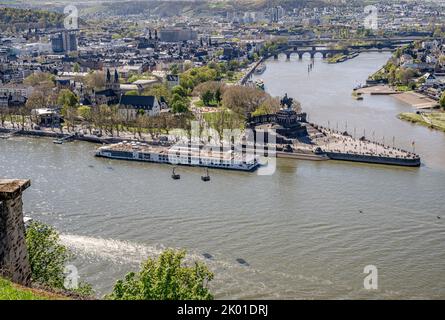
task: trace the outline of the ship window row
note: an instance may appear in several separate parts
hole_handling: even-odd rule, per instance
[[[114,151],[116,150],[112,151],[112,155],[118,157],[122,157],[126,158],[131,157],[131,158],[133,157],[132,153],[124,151]]]

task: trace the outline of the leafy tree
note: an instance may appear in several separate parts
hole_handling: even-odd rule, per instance
[[[183,263],[185,256],[185,251],[175,251],[170,248],[161,254],[157,260],[150,258],[143,263],[139,273],[132,272],[127,274],[124,279],[117,281],[112,292],[107,298],[117,300],[212,300],[213,296],[207,287],[207,283],[213,279],[213,274],[208,270],[207,266],[200,262],[195,262],[193,266],[188,266]]]
[[[64,269],[67,262],[71,255],[68,249],[60,243],[59,234],[53,227],[37,222],[32,222],[26,232],[26,242],[29,260],[31,267],[32,277],[32,281],[55,289],[65,289],[64,284],[65,279],[64,274]],[[92,289],[90,285],[85,283],[80,283],[79,288],[71,291],[78,293],[88,295],[92,295]]]
[[[91,107],[87,106],[80,106],[77,110],[78,115],[88,121],[91,120],[91,115],[92,115],[91,111]]]
[[[223,95],[222,101],[222,105],[227,108],[240,115],[245,116],[249,113],[254,112],[258,106],[264,104],[263,108],[275,109],[279,108],[279,101],[276,99],[272,99],[270,95],[260,89],[248,87],[240,86],[229,86],[225,91]]]
[[[211,101],[214,99],[214,95],[211,91],[207,90],[201,96],[202,102],[203,100],[204,105],[210,105]]]
[[[80,66],[77,62],[73,64],[73,72],[80,72]]]
[[[176,94],[182,97],[186,97],[187,96],[187,92],[185,88],[179,85],[172,87],[172,94],[174,95]]]
[[[176,99],[178,100],[174,100],[171,104],[172,111],[175,113],[184,113],[188,111],[188,103],[184,100],[186,99]]]
[[[215,91],[214,97],[217,103],[220,104],[222,100],[222,93],[221,88],[217,88],[216,93]]]
[[[172,74],[178,74],[179,70],[179,66],[176,64],[172,64],[170,68],[171,75]]]
[[[75,119],[77,115],[77,110],[76,108],[78,103],[78,99],[77,97],[71,90],[67,89],[62,89],[59,93],[58,97],[57,98],[57,103],[62,106],[62,112],[61,112],[65,119],[67,126],[69,132],[70,130],[70,126],[74,128],[74,125]]]
[[[59,94],[57,100],[58,104],[59,104],[63,106],[74,107],[78,103],[78,99],[77,97],[71,90],[67,89],[62,89]]]
[[[106,79],[105,73],[100,71],[95,71],[97,72],[90,72],[85,78],[85,83],[88,89],[92,89],[97,90],[101,89],[105,87],[105,77]]]
[[[147,89],[143,92],[143,95],[149,96],[153,96],[157,97],[158,101],[161,97],[163,97],[168,101],[166,102],[170,102],[171,98],[171,93],[169,90],[167,85],[165,84],[156,84]]]
[[[45,84],[46,85],[54,88],[54,84],[55,78],[53,74],[42,72],[35,72],[23,80],[24,84],[35,87],[36,86],[41,86]]]
[[[440,107],[443,109],[445,109],[445,92],[443,92],[439,101]]]

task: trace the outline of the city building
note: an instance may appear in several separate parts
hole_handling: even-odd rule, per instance
[[[52,49],[54,53],[66,53],[74,51],[77,51],[77,38],[75,33],[71,32],[64,31],[59,33],[58,33],[52,37],[51,36],[51,41]]]
[[[149,116],[154,116],[159,115],[161,110],[161,106],[158,100],[155,96],[150,96],[128,95],[122,95],[119,104],[119,112],[125,119],[130,120],[134,120],[139,115],[145,114]]]
[[[195,40],[197,39],[197,32],[193,30],[184,28],[170,28],[168,29],[162,29],[160,32],[160,40],[163,42],[179,42]]]

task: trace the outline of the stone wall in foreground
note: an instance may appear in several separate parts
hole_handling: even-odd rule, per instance
[[[25,227],[23,219],[22,202],[22,192],[31,185],[29,180],[18,180],[0,179],[0,276],[10,279],[14,282],[24,285],[29,285],[31,281],[31,272],[25,238]]]

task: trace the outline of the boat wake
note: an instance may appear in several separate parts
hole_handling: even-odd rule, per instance
[[[288,288],[277,288],[275,280],[277,276],[288,281],[310,283],[312,287],[324,287],[333,285],[332,281],[316,278],[318,277],[300,274],[292,275],[276,271],[257,270],[248,263],[241,264],[234,259],[233,262],[217,253],[212,251],[212,255],[188,250],[185,261],[187,263],[198,261],[204,262],[216,276],[210,286],[216,298],[231,299],[240,299],[295,298],[302,297],[301,293]],[[60,238],[62,243],[68,247],[78,258],[87,260],[92,264],[96,264],[105,273],[122,264],[127,269],[136,271],[144,260],[148,258],[157,258],[167,247],[161,244],[149,245],[128,241],[67,234],[61,234]],[[112,284],[103,284],[104,279],[97,278],[92,285],[107,287]],[[276,292],[285,292],[284,296]]]

